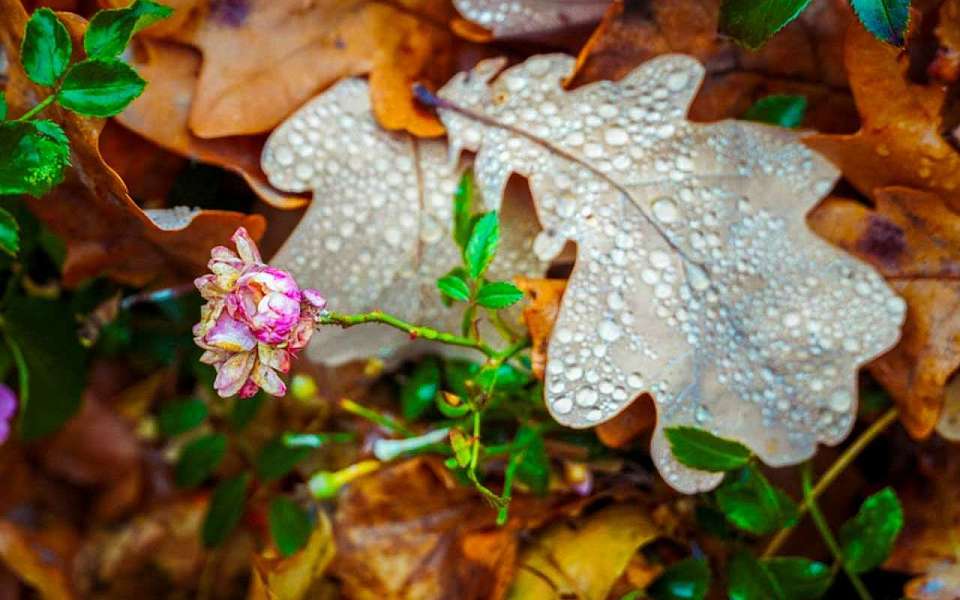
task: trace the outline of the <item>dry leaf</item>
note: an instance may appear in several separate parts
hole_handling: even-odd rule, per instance
[[[301,285],[322,290],[332,311],[357,312],[379,309],[409,321],[448,331],[459,331],[461,308],[444,306],[435,281],[461,262],[451,232],[454,194],[462,169],[448,162],[445,143],[382,130],[371,115],[366,82],[353,78],[341,82],[303,107],[273,133],[264,149],[263,168],[275,188],[292,192],[313,191],[314,197],[308,211],[271,263],[292,272]],[[410,343],[406,334],[387,327],[369,326],[349,329],[320,328],[307,351],[311,359],[332,364],[387,354]],[[521,202],[507,202],[501,220],[503,229],[500,250],[488,276],[505,280],[515,274],[541,274],[545,267],[530,251],[538,226],[530,208]]]
[[[566,287],[566,280],[558,279],[531,279],[519,277],[514,280],[517,285],[526,295],[528,300],[523,309],[523,318],[530,336],[532,345],[531,352],[531,365],[534,375],[541,380],[544,378],[547,355],[547,344],[558,314],[564,291]]]
[[[312,584],[323,575],[335,554],[335,548],[330,521],[325,512],[320,510],[315,527],[305,547],[294,555],[287,558],[280,558],[272,548],[253,557],[249,600],[299,600],[304,599]]]
[[[960,0],[945,0],[940,7],[938,22],[935,31],[939,46],[935,59],[928,67],[928,73],[934,78],[947,83],[955,82],[960,76]]]
[[[960,218],[935,194],[904,188],[893,187],[875,190],[876,209],[872,210],[856,202],[839,199],[830,199],[810,214],[810,226],[825,238],[874,265],[907,301],[908,311],[902,338],[897,347],[870,364],[870,371],[898,401],[904,425],[914,437],[923,438],[931,433],[939,418],[944,399],[944,385],[960,364],[960,280]]]
[[[517,600],[573,597],[585,600],[604,600],[615,583],[623,573],[637,550],[658,537],[659,531],[638,505],[614,505],[583,519],[579,524],[560,523],[553,525],[544,532],[521,553],[516,577],[508,597]]]
[[[120,177],[103,161],[98,148],[98,137],[105,121],[81,116],[52,105],[44,114],[61,124],[71,141],[71,165],[63,183],[42,199],[28,199],[29,206],[53,231],[66,240],[67,255],[63,270],[63,281],[68,286],[74,286],[87,278],[103,274],[130,285],[142,285],[159,280],[183,279],[201,272],[209,258],[209,248],[227,241],[237,227],[244,226],[258,239],[265,226],[262,217],[223,211],[202,211],[179,207],[168,210],[143,210],[134,203]],[[19,63],[10,63],[6,97],[13,114],[18,114],[35,104],[41,93],[26,77]],[[16,57],[27,17],[18,0],[0,0],[0,13],[4,14],[0,35],[7,53]],[[74,15],[62,14],[75,39],[76,46],[86,24]]]
[[[453,0],[453,4],[464,17],[483,28],[488,29],[494,38],[514,37],[532,34],[539,34],[596,22],[603,14],[610,0],[567,0],[560,2],[553,0]]]
[[[496,600],[502,598],[513,575],[516,541],[512,527],[496,527],[495,512],[471,490],[452,481],[449,472],[426,459],[414,459],[388,467],[352,483],[340,497],[334,521],[337,550],[332,573],[341,579],[343,596],[358,600],[454,598],[460,600]]]
[[[440,110],[454,156],[463,148],[477,152],[474,169],[488,207],[495,209],[510,172],[528,177],[544,231],[535,246],[545,260],[568,239],[577,242],[578,256],[550,342],[545,391],[549,411],[563,424],[586,428],[612,418],[641,392],[650,392],[656,400],[659,419],[652,443],[653,458],[669,484],[688,493],[717,486],[722,476],[689,470],[674,459],[663,437],[664,427],[693,424],[747,444],[769,465],[791,464],[810,458],[818,442],[837,443],[849,433],[856,407],[856,369],[895,343],[906,307],[875,271],[817,238],[805,225],[804,213],[832,187],[837,175],[827,162],[800,145],[792,132],[763,125],[729,121],[705,126],[683,119],[703,75],[703,67],[692,58],[671,54],[649,61],[619,82],[598,82],[566,93],[560,83],[574,64],[569,56],[536,56],[499,74],[503,61],[483,61],[471,72],[459,74],[441,90]]]
[[[850,135],[812,135],[804,140],[807,145],[825,155],[841,169],[845,177],[865,195],[871,196],[875,188],[898,185],[940,193],[953,210],[960,210],[960,196],[956,193],[960,180],[960,155],[940,135],[942,122],[941,114],[946,92],[940,85],[919,85],[911,82],[908,75],[908,57],[895,48],[876,39],[855,21],[848,29],[845,50],[845,63],[849,72],[850,84],[862,121],[861,131]]]
[[[613,448],[624,448],[654,428],[657,418],[656,408],[652,400],[648,395],[644,395],[630,403],[626,408],[611,419],[597,426],[596,430],[597,436],[604,445]]]
[[[388,129],[402,129],[421,136],[436,136],[443,132],[435,117],[415,105],[410,87],[417,81],[444,82],[454,67],[454,39],[447,26],[454,9],[444,0],[402,0],[395,4],[366,0],[263,0],[256,2],[208,2],[191,27],[180,32],[177,39],[195,46],[204,55],[196,92],[190,108],[189,127],[196,136],[210,138],[268,132],[315,94],[345,76],[369,74],[373,109],[380,123]]]
[[[142,136],[171,151],[186,157],[223,167],[239,174],[263,200],[279,208],[295,208],[306,203],[305,199],[280,193],[270,186],[260,168],[259,163],[263,142],[262,137],[249,136],[207,140],[196,137],[188,129],[187,123],[202,58],[196,51],[186,46],[168,42],[146,39],[141,41],[139,53],[134,53],[131,62],[149,83],[144,93],[116,118],[121,124]]]
[[[9,521],[0,520],[0,557],[6,565],[18,578],[32,586],[43,600],[71,600],[78,598],[70,585],[67,558],[46,544],[43,539],[19,528]]]

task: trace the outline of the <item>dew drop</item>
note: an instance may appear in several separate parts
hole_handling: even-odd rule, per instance
[[[654,200],[652,205],[653,215],[660,221],[666,223],[671,223],[675,221],[679,218],[679,211],[677,205],[671,198],[662,197]]]

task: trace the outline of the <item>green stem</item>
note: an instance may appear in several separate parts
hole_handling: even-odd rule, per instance
[[[28,120],[51,104],[54,100],[56,95],[55,93],[48,96],[32,108],[17,119],[17,121],[24,121]]]
[[[857,574],[850,569],[843,558],[842,551],[817,503],[813,493],[811,464],[808,462],[803,465],[801,472],[804,501],[808,507],[811,517],[821,536],[837,563],[844,570],[861,600],[872,600],[871,595]]]
[[[860,454],[869,444],[898,419],[898,409],[894,407],[886,412],[861,434],[843,453],[822,476],[813,487],[809,500],[805,497],[798,510],[798,522],[810,509],[809,502],[815,501],[833,482]],[[763,557],[768,558],[775,555],[787,540],[796,525],[782,529],[772,540],[763,553]]]
[[[344,410],[368,420],[393,433],[399,434],[405,437],[415,437],[417,434],[398,421],[386,415],[377,412],[363,406],[349,399],[342,399],[339,406]]]
[[[325,325],[339,325],[345,328],[366,323],[379,323],[388,325],[407,333],[412,337],[438,341],[446,344],[470,348],[478,351],[490,358],[497,356],[497,352],[483,342],[466,337],[438,331],[429,327],[417,326],[381,311],[373,311],[351,315],[333,312],[322,313],[317,319],[318,324]]]

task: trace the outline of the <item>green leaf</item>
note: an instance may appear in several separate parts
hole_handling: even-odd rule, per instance
[[[719,31],[730,36],[739,43],[751,49],[756,49],[763,45],[771,37],[786,25],[798,17],[811,0],[723,0],[720,12]]]
[[[672,565],[665,570],[646,590],[649,596],[655,600],[703,600],[708,592],[711,576],[709,566],[705,559],[689,558]]]
[[[293,470],[297,464],[311,453],[312,448],[301,446],[291,446],[286,443],[283,434],[270,440],[262,448],[255,461],[255,469],[258,477],[267,482],[277,480],[285,476]]]
[[[80,62],[72,66],[65,77],[57,96],[58,102],[65,107],[80,114],[101,117],[113,116],[123,111],[126,106],[141,94],[146,84],[133,68],[121,60],[93,58]]]
[[[799,557],[779,557],[763,560],[762,565],[777,583],[787,600],[814,600],[823,596],[831,585],[832,579],[831,569],[822,563]]]
[[[305,546],[311,533],[313,525],[307,512],[292,500],[284,496],[278,496],[271,500],[268,515],[268,522],[271,536],[281,555],[287,557],[294,554]]]
[[[475,383],[483,389],[488,390],[493,389],[498,392],[503,392],[507,393],[519,391],[527,385],[531,380],[530,376],[508,364],[504,364],[495,369],[488,367],[484,367],[475,375]]]
[[[265,400],[266,396],[263,392],[259,392],[250,398],[239,398],[236,400],[230,415],[230,423],[235,430],[240,431],[244,429],[254,418]]]
[[[776,125],[787,128],[797,128],[803,120],[807,106],[807,97],[795,95],[770,95],[757,100],[744,114],[742,119]]]
[[[462,175],[454,197],[453,228],[453,236],[457,246],[464,250],[470,236],[472,224],[471,219],[471,213],[474,202],[474,183],[472,171],[468,170]]]
[[[435,402],[435,398],[440,388],[440,365],[436,359],[429,357],[417,364],[410,376],[404,383],[401,389],[401,397],[402,415],[407,420],[415,420],[422,416]]]
[[[70,306],[64,302],[19,296],[14,296],[8,300],[3,316],[4,332],[22,353],[28,390],[20,389],[21,412],[20,419],[20,434],[26,440],[33,440],[49,434],[60,428],[79,409],[86,380],[87,353],[81,345],[76,334],[76,323]]]
[[[511,458],[516,458],[519,462],[516,473],[517,477],[527,485],[538,495],[545,495],[548,489],[550,472],[549,459],[541,432],[536,428],[524,424],[519,428],[512,444],[511,453]]]
[[[905,42],[905,36],[909,22],[909,14],[910,0],[850,0],[851,5],[861,22],[869,32],[882,41],[898,47],[903,47]]]
[[[706,431],[688,426],[667,427],[665,433],[674,455],[682,464],[697,469],[715,472],[729,471],[745,466],[749,460],[751,453],[748,448],[737,442],[718,437]]]
[[[127,46],[133,34],[152,24],[173,14],[173,9],[147,0],[136,0],[132,5],[126,8],[99,11],[92,18],[84,36],[84,46],[87,56],[91,58],[110,58],[119,55]]]
[[[214,490],[202,528],[202,539],[205,546],[211,548],[218,546],[225,540],[234,529],[243,515],[246,496],[246,490],[249,483],[250,475],[245,473],[239,476],[222,481]]]
[[[719,508],[723,511],[730,523],[743,530],[756,535],[765,535],[795,522],[797,518],[797,505],[783,491],[770,484],[768,480],[754,467],[745,468],[734,478],[728,480],[716,490],[716,497]]]
[[[493,259],[498,249],[500,236],[498,216],[495,210],[486,213],[477,221],[472,230],[464,252],[467,269],[472,279],[479,279],[484,273]]]
[[[880,565],[888,556],[904,522],[902,507],[894,491],[889,486],[866,499],[855,516],[843,525],[839,532],[839,541],[845,563],[853,572],[860,573],[868,571]]]
[[[174,480],[178,486],[188,488],[197,486],[204,482],[220,464],[226,452],[228,441],[226,436],[220,433],[212,433],[194,439],[183,447],[174,470]]]
[[[62,181],[65,167],[69,165],[70,151],[68,139],[59,125],[51,121],[42,120],[8,121],[0,122],[0,182],[0,195],[12,195],[27,194],[37,197],[41,196]]]
[[[5,209],[0,208],[0,250],[12,256],[16,256],[20,249],[19,226],[13,215]]]
[[[746,551],[739,551],[730,558],[727,565],[728,593],[729,600],[786,600],[784,593],[771,573],[758,561]]]
[[[457,428],[449,430],[449,437],[451,448],[454,454],[454,458],[458,467],[465,468],[471,462],[472,444],[472,438],[466,436],[464,432]]]
[[[165,436],[175,436],[186,432],[200,425],[208,417],[208,409],[206,404],[201,400],[194,398],[168,403],[162,407],[158,416],[158,425],[160,433]]]
[[[28,78],[35,83],[45,86],[52,86],[59,80],[68,66],[72,52],[72,44],[69,32],[53,11],[48,8],[42,8],[34,11],[27,23],[21,47],[21,61]]]
[[[5,91],[0,91],[0,121],[7,119],[8,110],[8,106],[5,95]]]
[[[437,287],[443,295],[453,300],[467,302],[470,298],[470,291],[469,284],[460,276],[456,274],[449,274],[437,280]]]
[[[503,281],[487,283],[483,285],[478,292],[477,301],[481,306],[493,309],[500,309],[508,307],[521,300],[523,296],[523,292],[510,282]]]

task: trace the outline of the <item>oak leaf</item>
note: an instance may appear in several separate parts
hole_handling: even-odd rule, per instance
[[[452,238],[453,196],[463,168],[448,162],[446,144],[437,140],[420,140],[409,135],[381,129],[371,114],[367,82],[348,78],[305,105],[271,135],[264,150],[263,168],[275,188],[292,192],[312,191],[314,198],[301,222],[270,262],[292,272],[301,285],[321,289],[333,311],[358,312],[379,309],[409,321],[449,331],[459,331],[461,309],[444,305],[435,281],[460,263],[459,251]],[[410,343],[406,334],[386,327],[364,327],[341,330],[326,327],[317,331],[307,353],[312,359],[332,364],[389,353]],[[506,280],[515,274],[541,274],[545,267],[530,249],[539,227],[529,208],[519,201],[504,203],[500,249],[488,277]]]
[[[514,37],[532,34],[541,34],[580,25],[596,22],[603,14],[610,0],[568,0],[562,3],[551,0],[453,0],[453,4],[464,17],[473,23],[489,31],[489,35],[494,38]]]
[[[197,88],[190,108],[189,127],[194,134],[205,139],[268,132],[315,94],[345,76],[369,74],[373,110],[382,126],[424,136],[437,136],[443,131],[433,115],[415,105],[410,87],[417,81],[443,82],[454,68],[455,42],[447,24],[454,15],[452,6],[444,0],[404,0],[394,3],[365,0],[274,0],[257,2],[211,2],[199,8],[190,26],[182,29],[174,39],[194,46],[204,55]]]
[[[683,118],[705,71],[693,58],[669,54],[649,61],[618,82],[598,82],[567,92],[560,84],[573,66],[573,58],[544,54],[501,72],[503,60],[483,61],[472,72],[457,74],[440,92],[437,102],[454,156],[464,148],[477,152],[474,169],[488,207],[495,209],[511,172],[528,178],[544,231],[535,245],[545,260],[568,239],[577,243],[578,255],[550,341],[545,389],[547,407],[560,423],[576,427],[594,426],[615,416],[643,391],[654,395],[659,418],[652,442],[653,460],[671,485],[688,493],[717,486],[721,477],[683,467],[672,455],[662,434],[665,426],[694,425],[743,442],[769,465],[791,464],[810,458],[818,442],[837,443],[850,431],[856,407],[856,369],[896,343],[906,307],[874,270],[816,237],[804,224],[804,214],[832,187],[837,175],[829,163],[800,145],[791,131],[746,122],[692,123]]]
[[[960,217],[937,194],[900,187],[875,189],[875,208],[871,209],[855,201],[831,198],[810,214],[809,223],[821,236],[874,265],[901,296],[907,301],[908,309],[902,337],[897,346],[870,364],[870,371],[894,397],[901,409],[901,419],[912,436],[920,438],[928,436],[938,422],[945,395],[945,385],[960,365],[960,280]]]
[[[265,226],[262,217],[223,211],[202,211],[181,207],[143,211],[131,198],[123,181],[103,160],[98,147],[98,137],[104,125],[104,120],[84,117],[53,105],[43,113],[61,125],[71,141],[71,166],[67,171],[65,181],[44,197],[27,200],[31,210],[67,242],[67,255],[63,271],[63,282],[70,287],[76,285],[84,279],[102,274],[131,285],[189,277],[201,272],[208,259],[210,246],[226,241],[237,227],[244,226],[258,239]],[[13,114],[24,112],[42,96],[40,90],[30,82],[17,62],[11,60],[6,95]],[[17,56],[27,16],[18,0],[0,0],[0,10],[4,15],[0,32],[5,50],[9,56]],[[77,40],[73,46],[82,47],[78,41],[86,22],[74,15],[64,12],[61,16]]]

